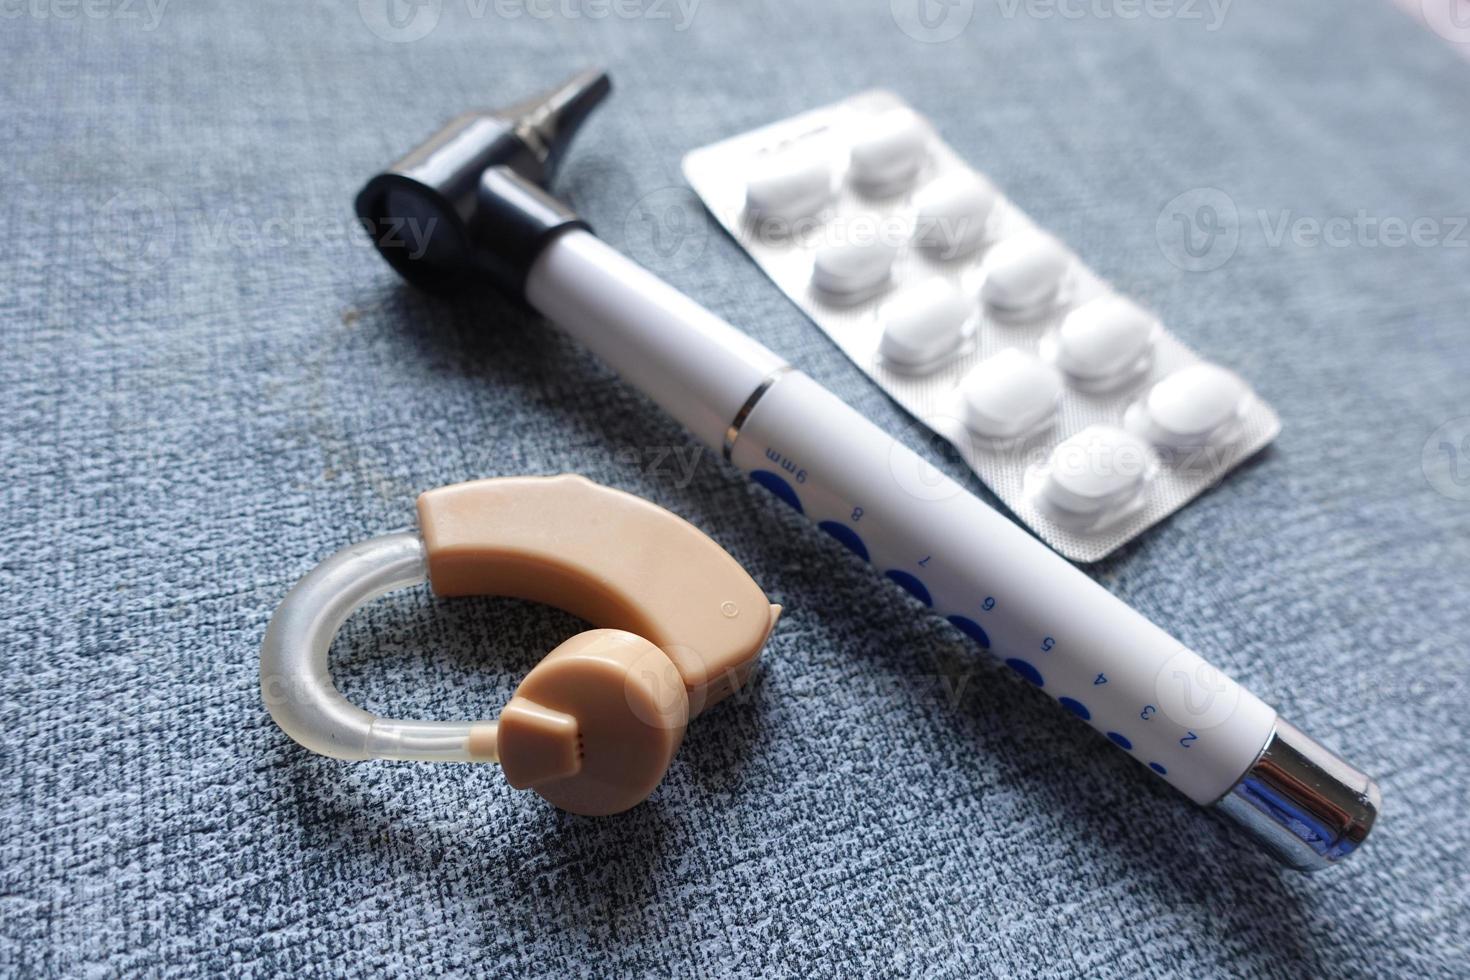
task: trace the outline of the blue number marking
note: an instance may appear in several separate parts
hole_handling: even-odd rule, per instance
[[[1058,698],[1059,703],[1065,708],[1084,720],[1090,720],[1091,716],[1090,710],[1082,703],[1074,699],[1066,697]]]
[[[993,610],[996,604],[994,597],[988,597],[982,602],[982,607],[985,611],[989,611]]]
[[[885,573],[888,578],[898,584],[915,597],[928,606],[933,606],[932,598],[926,586],[916,577],[904,571],[895,569]]]
[[[1048,652],[1054,648],[1055,644],[1055,640],[1052,637],[1048,636],[1043,639],[1041,646],[1041,650],[1044,652]]]
[[[1191,730],[1188,731],[1185,737],[1179,740],[1180,745],[1185,748],[1190,748],[1193,742],[1197,741],[1199,736]]]
[[[989,649],[991,644],[987,633],[978,623],[966,617],[956,615],[947,617],[949,621],[968,635],[984,648]]]
[[[863,507],[854,507],[851,514],[851,520],[855,523],[861,520],[864,513]]]
[[[1044,681],[1039,671],[1031,664],[1023,660],[1012,658],[1005,661],[1006,665],[1019,675],[1037,687],[1044,687]]]
[[[1106,732],[1107,737],[1117,745],[1126,750],[1132,751],[1132,742],[1126,737],[1118,732]]]
[[[927,556],[916,563],[921,567],[926,567],[928,563],[932,560],[932,556]]]
[[[1140,714],[1140,718],[1145,721],[1150,720],[1153,714],[1155,714],[1157,710],[1156,706],[1151,704],[1144,707]]]
[[[1094,686],[1102,685],[1109,682],[1103,673],[1099,673],[1093,682]]]
[[[845,525],[835,521],[823,521],[818,524],[820,529],[831,536],[852,552],[865,561],[869,560],[869,553],[864,543],[857,533]]]
[[[799,513],[803,513],[803,507],[795,491],[787,481],[774,472],[763,470],[756,470],[751,473],[751,480],[762,486],[772,493]]]

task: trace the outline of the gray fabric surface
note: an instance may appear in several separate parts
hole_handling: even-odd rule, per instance
[[[0,970],[7,974],[228,973],[604,974],[1449,976],[1466,971],[1470,897],[1466,704],[1470,694],[1470,509],[1451,471],[1420,466],[1435,427],[1468,414],[1470,250],[1446,220],[1470,214],[1470,65],[1386,2],[1235,2],[1216,25],[1209,6],[1164,5],[1176,16],[1104,17],[1130,6],[981,3],[955,39],[925,44],[897,29],[889,3],[698,4],[685,30],[673,19],[507,16],[523,6],[443,0],[433,32],[416,41],[387,41],[365,26],[380,1],[137,4],[7,6],[0,32],[6,257],[0,285],[0,458],[4,459],[0,714]],[[933,117],[949,140],[1104,274],[1157,308],[1182,338],[1243,372],[1279,409],[1286,426],[1276,448],[1094,572],[1100,580],[1381,780],[1387,811],[1369,846],[1344,867],[1314,878],[1284,873],[1050,702],[978,656],[966,640],[706,452],[582,351],[509,306],[431,299],[403,288],[348,222],[358,184],[454,111],[524,95],[589,62],[610,66],[619,89],[577,145],[560,185],[601,231],[897,432],[914,427],[793,308],[678,190],[684,150],[875,84],[893,87]],[[294,580],[342,544],[410,524],[415,492],[468,478],[565,470],[644,495],[701,525],[786,609],[754,697],[701,718],[652,802],[615,819],[574,819],[508,789],[494,768],[336,763],[299,750],[270,722],[257,693],[257,648],[271,610]],[[493,711],[526,668],[578,625],[567,616],[514,602],[397,596],[352,620],[334,651],[344,691],[377,711],[453,718]],[[1234,204],[1236,249],[1219,269],[1181,270],[1166,203],[1197,188],[1219,188]],[[1274,241],[1280,217],[1322,219],[1368,217],[1440,221],[1435,243]]]

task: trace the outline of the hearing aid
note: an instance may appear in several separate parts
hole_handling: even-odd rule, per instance
[[[499,762],[511,787],[533,790],[559,808],[582,815],[606,815],[629,809],[645,799],[661,781],[692,718],[744,686],[780,613],[738,562],[695,526],[644,499],[572,475],[478,480],[426,492],[417,499],[418,530],[389,534],[346,547],[319,564],[293,587],[271,618],[261,649],[261,692],[274,721],[291,738],[313,752],[345,760],[390,759],[450,762]],[[348,701],[332,683],[328,649],[351,612],[387,592],[425,583],[439,596],[496,595],[544,603],[574,614],[597,627],[569,638],[532,669],[494,720],[422,721],[381,718]]]
[[[1277,711],[957,482],[929,479],[933,465],[782,357],[601,240],[551,186],[573,136],[611,89],[606,73],[592,69],[527,102],[460,115],[365,184],[355,200],[359,218],[385,260],[413,285],[431,291],[486,289],[531,308],[574,338],[739,471],[874,568],[873,572],[967,636],[1151,773],[1203,806],[1217,806],[1288,866],[1308,870],[1331,866],[1357,850],[1374,825],[1382,800],[1374,780],[1281,718]],[[1001,314],[1055,300],[1076,263],[1056,242],[1021,242],[1021,251],[987,251],[983,300]],[[748,156],[730,187],[734,213],[762,218],[819,208],[835,191],[836,165],[767,169]],[[1108,445],[1132,452],[1143,438],[1145,463],[1195,432],[1228,442],[1239,392],[1218,378],[1209,418],[1184,418],[1173,397],[1150,398],[1147,432],[1112,431]],[[1137,503],[1132,473],[1085,486],[1074,480],[1037,498],[1069,521],[1074,512],[1053,505],[1089,499],[1088,527]],[[882,183],[910,176],[915,133],[909,117],[846,163]],[[977,423],[975,435],[1011,439],[1047,422],[1049,406],[1002,407],[992,398],[963,408],[956,425]],[[850,298],[883,281],[891,255],[825,255],[822,282]],[[419,229],[413,249],[393,230]],[[921,363],[927,353],[915,347],[907,359]]]

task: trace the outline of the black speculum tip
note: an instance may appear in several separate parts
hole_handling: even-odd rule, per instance
[[[407,155],[368,182],[355,200],[358,216],[380,253],[403,276],[422,288],[442,289],[489,276],[502,286],[518,290],[540,244],[556,229],[578,223],[570,211],[542,208],[507,228],[498,226],[509,206],[498,195],[508,180],[531,192],[547,188],[579,127],[612,88],[606,72],[589,69],[544,94],[499,110],[468,112],[456,117]],[[485,179],[493,169],[499,179]],[[559,221],[547,226],[553,212]],[[493,254],[504,246],[510,254]],[[507,236],[523,239],[502,243]]]

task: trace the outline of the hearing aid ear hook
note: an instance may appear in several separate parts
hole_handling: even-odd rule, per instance
[[[403,759],[500,763],[511,786],[532,789],[561,809],[589,816],[619,812],[640,803],[657,786],[682,740],[687,721],[744,684],[780,612],[734,559],[698,529],[654,504],[577,477],[487,479],[426,492],[418,499],[419,531],[386,535],[343,549],[317,566],[291,590],[270,621],[261,651],[261,692],[273,718],[286,733],[311,751],[343,759]],[[391,590],[422,584],[426,578],[437,595],[483,594],[515,597],[557,606],[598,626],[559,645],[528,674],[495,720],[457,722],[397,720],[378,717],[347,701],[332,684],[328,654],[332,639],[354,609]]]

